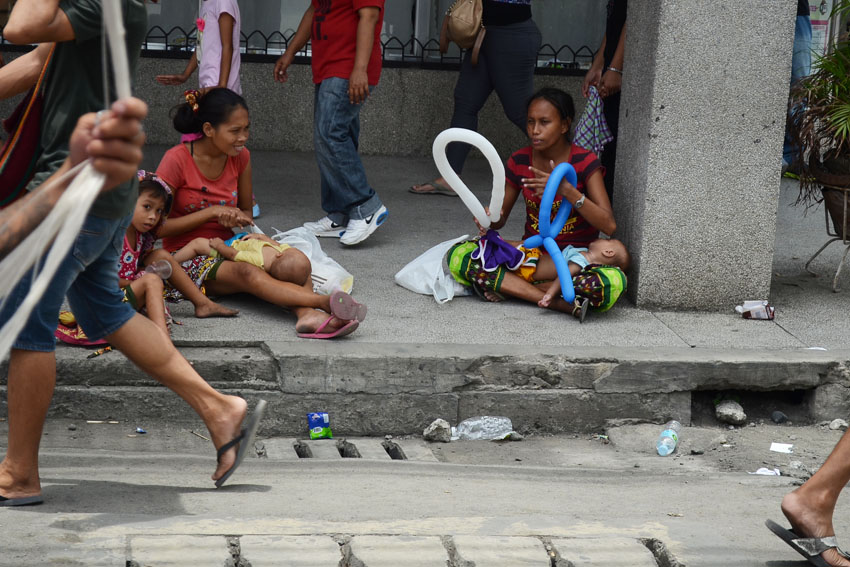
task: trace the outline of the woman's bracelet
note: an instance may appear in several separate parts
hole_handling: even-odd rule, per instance
[[[619,69],[610,66],[606,68],[608,71],[612,71],[620,74],[623,75],[623,71]]]

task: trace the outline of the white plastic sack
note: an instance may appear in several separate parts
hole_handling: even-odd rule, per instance
[[[233,227],[232,230],[235,234],[245,233],[252,234],[261,234],[265,235],[264,231],[255,224],[249,225],[242,227]]]
[[[471,291],[455,280],[444,266],[443,258],[454,244],[470,239],[468,234],[457,238],[443,242],[429,249],[402,268],[394,277],[397,284],[411,291],[425,295],[432,295],[439,304],[449,302],[455,296],[471,295]]]
[[[354,281],[353,275],[346,270],[337,262],[324,253],[316,236],[305,228],[301,226],[285,232],[272,227],[275,233],[271,238],[279,243],[286,244],[301,251],[309,258],[312,265],[312,279],[314,292],[327,295],[338,289],[351,294]]]

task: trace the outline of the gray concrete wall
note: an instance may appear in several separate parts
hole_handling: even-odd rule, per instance
[[[785,110],[787,100],[795,12],[790,2],[767,10],[756,0],[728,3],[689,3],[686,11],[676,0],[638,0],[630,5],[615,188],[615,211],[619,233],[636,259],[630,278],[630,297],[641,307],[662,306],[675,309],[723,309],[744,299],[767,299],[770,287]]]
[[[430,155],[433,139],[442,130],[449,127],[453,106],[453,91],[458,71],[427,70],[414,68],[385,68],[382,74],[381,82],[361,113],[361,152],[365,154],[412,156]],[[252,120],[251,148],[267,150],[312,151],[313,84],[310,66],[301,63],[290,68],[290,80],[285,86],[272,81],[273,63],[243,63],[241,72],[244,95],[250,107]],[[170,109],[182,100],[182,91],[196,84],[190,80],[186,85],[175,87],[162,86],[155,82],[155,75],[181,73],[187,60],[144,57],[140,61],[134,92],[150,106],[149,117],[145,124],[149,144],[174,144],[178,138],[169,118]],[[480,130],[495,146],[504,159],[527,142],[526,138],[504,115],[498,97],[493,93],[480,115]],[[537,76],[536,87],[555,86],[571,92],[580,113],[584,102],[580,93],[581,77],[567,76]],[[0,101],[0,117],[8,116],[20,98]],[[16,54],[6,54],[7,61],[15,58]]]
[[[429,154],[434,137],[449,125],[453,106],[453,91],[458,72],[408,68],[388,68],[383,70],[381,82],[361,113],[361,151],[366,154],[399,155],[412,156]],[[296,65],[291,69],[289,82],[285,86],[272,81],[272,63],[242,63],[242,84],[252,115],[252,133],[251,148],[302,151],[312,151],[313,82],[310,65]],[[186,64],[183,60],[143,58],[140,63],[136,93],[152,107],[146,127],[151,143],[166,144],[173,143],[177,136],[168,117],[170,108],[181,100],[184,87],[164,87],[154,82],[156,74],[180,73]],[[480,115],[481,133],[491,140],[505,159],[526,142],[525,136],[505,118],[498,97],[493,94]],[[583,106],[580,91],[581,77],[539,76],[536,81],[537,86],[557,86],[570,92],[579,106]]]

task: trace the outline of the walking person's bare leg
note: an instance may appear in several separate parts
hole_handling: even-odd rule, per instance
[[[0,465],[0,496],[10,499],[38,496],[41,492],[38,465],[38,453],[45,418],[50,405],[55,385],[56,371],[55,357],[53,352],[40,352],[13,349],[10,355],[7,388],[8,416],[8,443],[5,456]]]
[[[171,389],[188,403],[203,420],[209,432],[214,446],[218,448],[238,436],[247,411],[247,402],[240,397],[222,394],[209,385],[177,350],[168,338],[156,330],[155,324],[143,316],[136,314],[116,332],[108,336],[107,340],[135,364],[161,383]],[[212,477],[214,481],[222,476],[233,464],[236,452],[235,447],[222,456]]]
[[[839,441],[825,462],[812,477],[801,486],[784,497],[782,503],[782,511],[789,521],[794,532],[800,537],[826,537],[836,535],[832,521],[835,506],[842,489],[850,482],[850,436],[846,432]],[[821,557],[832,566],[850,567],[850,560],[841,557],[834,548],[821,553]]]

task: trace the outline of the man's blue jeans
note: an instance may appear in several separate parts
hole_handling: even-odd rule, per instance
[[[100,339],[117,331],[135,315],[135,311],[124,300],[124,295],[119,286],[118,273],[118,261],[127,227],[133,214],[121,219],[105,219],[92,215],[88,215],[68,254],[59,267],[41,299],[30,315],[27,323],[13,345],[15,349],[43,352],[54,352],[55,345],[54,333],[58,325],[58,316],[64,299],[67,295],[71,310],[90,340]],[[32,284],[33,275],[30,271],[13,290],[0,310],[0,322],[4,323],[9,319],[26,296]]]
[[[362,104],[351,104],[348,95],[349,80],[331,77],[314,86],[314,146],[321,177],[321,187],[322,207],[333,222],[345,226],[349,220],[362,220],[377,212],[383,204],[367,180],[364,168],[358,152],[360,126],[359,115]]]
[[[811,72],[812,29],[810,16],[797,16],[796,20],[792,64],[791,84],[792,86],[803,78],[808,76]],[[796,148],[792,145],[787,126],[783,148],[783,161],[789,165],[793,162],[796,152]],[[792,109],[789,114],[793,114],[794,110]]]

